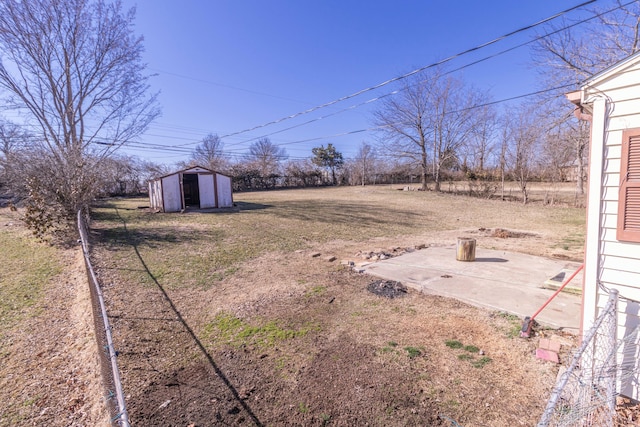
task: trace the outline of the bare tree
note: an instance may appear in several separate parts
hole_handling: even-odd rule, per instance
[[[0,123],[0,189],[5,190],[2,192],[10,192],[11,198],[21,198],[26,196],[24,185],[21,175],[21,159],[31,143],[31,136],[20,126],[14,123],[4,121]]]
[[[558,24],[549,24],[545,29],[544,37],[537,41],[533,49],[533,60],[535,65],[541,72],[541,79],[545,88],[559,88],[549,93],[545,101],[549,109],[556,111],[556,117],[563,117],[567,107],[566,100],[561,95],[571,86],[578,87],[581,83],[592,75],[603,70],[640,49],[640,3],[615,0],[615,7],[607,6],[607,10],[600,8],[593,9],[592,13],[596,18],[580,24],[569,20],[564,20]],[[573,131],[572,139],[575,165],[579,176],[583,176],[588,146],[588,129],[585,123],[579,124],[574,116],[568,116],[556,125],[561,128],[558,132],[563,133],[568,129]],[[576,192],[584,195],[583,179],[577,179]]]
[[[32,220],[42,222],[73,221],[77,210],[87,206],[95,195],[96,163],[124,144],[141,134],[159,113],[155,95],[148,96],[148,76],[143,74],[145,66],[142,62],[142,38],[133,35],[134,10],[123,12],[120,2],[111,3],[104,0],[35,0],[23,1],[7,0],[0,3],[0,86],[8,95],[7,104],[21,111],[38,131],[35,135],[40,145],[38,163],[47,162],[39,169],[30,169],[36,175],[27,180],[31,201],[28,212]],[[44,175],[53,171],[56,175]]]
[[[510,143],[506,153],[507,162],[511,165],[511,170],[514,178],[518,183],[521,191],[523,204],[527,203],[529,199],[529,189],[528,185],[534,174],[537,164],[537,157],[540,147],[540,143],[541,133],[538,121],[530,106],[521,106],[514,114],[510,123],[509,135],[510,137]]]
[[[203,166],[216,171],[225,171],[228,167],[229,162],[223,150],[224,144],[217,134],[212,134],[210,133],[202,139],[202,140],[195,148],[192,154],[191,159],[193,163]]]
[[[499,118],[500,131],[499,135],[500,151],[498,169],[499,167],[501,186],[501,200],[505,201],[505,183],[507,168],[507,157],[510,139],[511,139],[512,120],[510,111],[505,111]]]
[[[380,128],[382,145],[387,152],[399,157],[411,159],[420,166],[422,190],[427,190],[427,178],[430,171],[433,176],[436,191],[440,191],[441,173],[444,166],[455,162],[460,150],[467,140],[473,126],[474,117],[471,108],[478,103],[478,97],[475,91],[465,85],[459,80],[435,70],[431,70],[416,75],[410,79],[404,80],[398,95],[384,99],[381,108],[374,113],[374,123]]]
[[[364,186],[369,176],[373,171],[376,159],[376,153],[373,147],[369,144],[365,142],[362,142],[359,147],[354,160],[355,165],[354,172],[360,177],[361,185]]]
[[[304,187],[321,185],[322,181],[322,171],[309,159],[288,161],[285,166],[285,172],[288,186],[300,186]]]
[[[493,159],[495,161],[496,141],[496,135],[498,131],[498,121],[497,114],[493,106],[484,106],[473,111],[476,118],[474,125],[471,129],[468,140],[464,147],[467,155],[467,166],[482,175]]]
[[[277,174],[280,166],[280,162],[286,160],[288,156],[285,149],[277,146],[271,142],[269,138],[265,137],[258,140],[250,145],[248,160],[251,162],[264,178]]]

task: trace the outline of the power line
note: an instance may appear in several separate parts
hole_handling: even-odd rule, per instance
[[[442,114],[451,114],[485,107],[515,100],[525,98],[572,87],[573,83],[518,95],[468,107],[462,109],[447,111]],[[277,146],[283,146],[336,138],[361,133],[380,130],[391,125],[383,125],[368,128],[349,131],[335,134],[279,143],[273,143]],[[181,153],[192,152],[179,146],[166,146],[158,144],[154,144],[139,142],[135,142],[141,146],[149,146],[149,150],[153,147],[157,147],[159,151],[173,151]],[[244,153],[244,151],[232,150],[225,150],[224,153],[237,154]],[[403,124],[399,122],[393,125]],[[130,145],[124,145],[129,147]]]
[[[568,12],[592,3],[598,0],[590,0],[559,13],[536,23],[511,32],[484,44],[452,56],[436,63],[425,66],[411,72],[355,93],[287,117],[277,121],[254,127],[251,129],[224,135],[223,138],[233,137],[251,130],[260,128],[308,113],[359,95],[368,91],[376,89],[391,83],[399,81],[426,69],[440,65],[453,59],[495,43],[520,32],[530,29],[556,18]],[[185,144],[168,146],[160,144],[153,144],[136,141],[126,143],[124,147],[141,150],[152,151],[171,151],[178,154],[191,153],[191,151],[183,147],[196,144],[200,142],[186,137],[176,137],[154,134],[148,135],[163,138],[170,138],[189,141]],[[249,142],[255,139],[276,134],[320,120],[376,101],[400,92],[396,90],[360,103],[289,128],[278,131],[242,142],[231,144],[233,146]],[[295,141],[283,142],[275,145],[290,145],[356,134],[379,129],[377,128],[370,128],[350,131],[327,136],[322,136]],[[540,39],[554,33],[551,33],[502,51],[498,53],[460,67],[445,74],[463,69],[495,57]],[[555,88],[549,90],[536,92],[489,103],[481,106],[494,104],[559,89]],[[600,14],[563,28],[565,29],[595,18]],[[634,2],[630,2],[611,10],[616,10]],[[97,140],[97,145],[106,145]],[[226,150],[232,154],[236,150]],[[216,83],[206,82],[212,84]]]
[[[477,46],[466,50],[434,63],[424,66],[402,75],[385,81],[378,84],[339,98],[311,108],[288,116],[246,129],[221,136],[223,138],[249,132],[301,116],[355,97],[409,77],[420,72],[446,63],[459,57],[478,50],[496,43],[504,39],[536,27],[552,20],[564,14],[597,1],[598,0],[589,0],[576,6],[570,8],[530,25],[525,26]]]
[[[258,139],[267,137],[310,124],[363,106],[383,99],[387,97],[392,96],[404,90],[426,82],[426,79],[412,85],[369,99],[365,101],[319,117],[276,131],[232,144],[234,146],[244,144]],[[497,57],[557,33],[594,19],[603,15],[619,9],[633,2],[628,3],[602,13],[594,15],[590,17],[566,26],[554,31],[517,45],[480,59],[443,73],[444,76],[467,68]]]
[[[271,94],[266,93],[238,87],[215,82],[203,79],[187,76],[181,74],[150,68],[148,70],[154,71],[165,74],[174,76],[185,79],[208,84],[232,89],[258,95],[264,96],[296,103],[303,104],[313,105],[311,103],[293,99]]]

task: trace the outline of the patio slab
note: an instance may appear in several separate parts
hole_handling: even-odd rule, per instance
[[[430,247],[385,260],[374,262],[360,267],[367,273],[388,280],[398,281],[410,287],[422,292],[454,298],[479,307],[511,313],[523,318],[534,314],[553,294],[553,290],[543,288],[545,282],[563,270],[574,271],[579,267],[579,263],[556,260],[524,254],[477,248],[475,261],[471,262],[456,261],[456,245],[440,247]],[[540,324],[578,333],[580,324],[581,296],[562,292],[535,318]],[[572,287],[581,287],[583,278],[581,271],[571,282]]]

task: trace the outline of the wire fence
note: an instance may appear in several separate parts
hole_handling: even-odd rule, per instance
[[[618,292],[611,289],[607,303],[589,331],[585,334],[581,345],[575,352],[568,366],[560,376],[553,390],[544,412],[537,427],[599,426],[597,427],[614,426],[616,419],[616,386],[618,371],[616,362],[619,344],[616,338]]]
[[[92,301],[94,325],[99,350],[101,371],[106,394],[105,399],[112,417],[112,423],[125,427],[130,426],[116,358],[117,354],[113,345],[111,333],[111,327],[108,319],[101,289],[89,257],[88,224],[80,210],[78,214],[78,226],[90,288]]]

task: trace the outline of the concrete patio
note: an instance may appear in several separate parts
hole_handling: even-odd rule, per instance
[[[521,317],[530,316],[536,312],[555,291],[543,288],[543,283],[563,271],[575,271],[580,265],[579,263],[548,259],[531,255],[477,248],[475,261],[471,262],[456,261],[456,245],[442,247],[430,247],[388,259],[360,265],[364,272],[384,279],[398,281],[421,292],[454,298],[478,307],[507,312]],[[540,324],[578,333],[580,324],[581,295],[562,292],[535,318]],[[573,287],[582,286],[582,271],[570,282]]]

